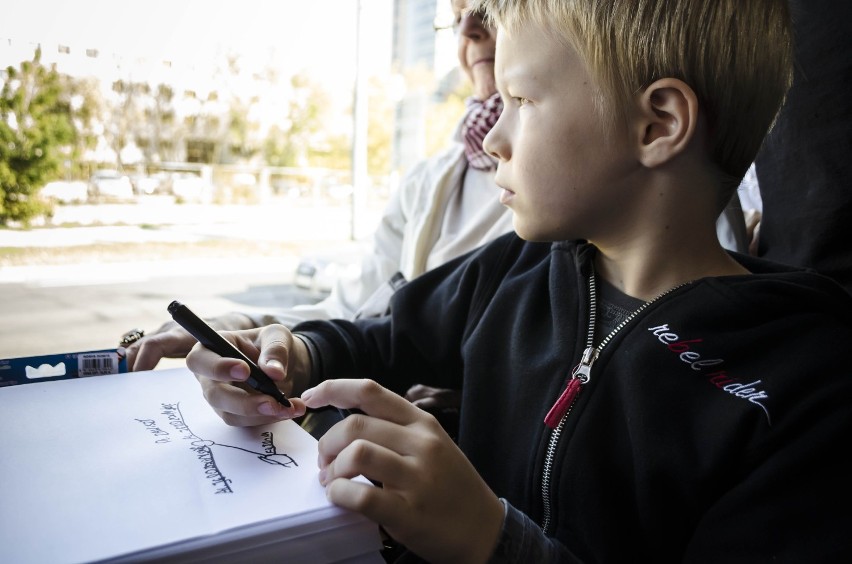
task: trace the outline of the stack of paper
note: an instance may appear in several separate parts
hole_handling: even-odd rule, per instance
[[[317,442],[291,420],[261,427],[241,428],[226,426],[203,399],[198,381],[184,368],[13,386],[0,389],[0,563],[121,561],[218,562],[381,562],[379,529],[365,518],[329,504],[317,477]]]

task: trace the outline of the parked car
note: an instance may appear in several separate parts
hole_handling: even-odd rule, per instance
[[[212,201],[214,193],[214,187],[210,182],[197,175],[190,173],[179,173],[172,176],[170,184],[171,186],[171,193],[178,199],[185,202],[202,203],[208,203]]]
[[[82,203],[86,201],[88,197],[88,188],[85,181],[54,181],[48,183],[41,189],[40,193],[43,198],[67,204],[74,203]]]
[[[360,243],[333,251],[319,252],[301,257],[297,265],[294,281],[296,287],[311,291],[314,295],[323,296],[328,295],[332,290],[337,280],[342,277],[351,278],[357,277],[361,266],[361,257],[368,247]]]
[[[134,197],[134,189],[129,177],[115,170],[109,169],[102,169],[94,172],[90,179],[88,187],[88,195],[90,199],[132,200]]]
[[[148,195],[165,193],[169,180],[166,174],[160,173],[150,175],[134,175],[130,177],[136,195]]]

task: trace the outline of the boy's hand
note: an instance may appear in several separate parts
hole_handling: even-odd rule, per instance
[[[272,397],[254,390],[243,382],[249,377],[249,366],[240,359],[224,358],[196,343],[186,358],[188,368],[195,374],[201,385],[204,397],[217,413],[227,424],[235,426],[255,426],[304,415],[305,407],[301,400],[292,398],[293,391],[302,389],[306,386],[307,376],[310,372],[310,359],[305,345],[293,336],[288,329],[280,325],[272,325],[261,328],[221,333],[224,337],[232,342],[270,377],[291,402],[292,408],[285,408]]]
[[[329,499],[337,505],[359,512],[381,525],[388,534],[427,561],[485,562],[494,550],[502,527],[504,510],[502,504],[433,416],[414,406],[410,402],[370,380],[329,380],[301,394],[306,407],[316,408],[328,405],[360,409],[365,415],[353,415],[332,427],[319,441],[320,482],[326,486]],[[382,484],[376,487],[350,479],[360,475]]]

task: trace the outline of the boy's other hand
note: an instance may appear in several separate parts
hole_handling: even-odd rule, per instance
[[[381,525],[388,534],[421,557],[433,561],[485,562],[494,550],[502,527],[504,510],[502,504],[433,416],[418,408],[405,399],[370,380],[328,380],[302,394],[305,407],[316,408],[331,405],[341,408],[362,410],[363,414],[352,415],[332,427],[320,440],[320,482],[326,486],[329,499],[337,505],[359,512]],[[351,478],[363,476],[382,485],[375,487]]]

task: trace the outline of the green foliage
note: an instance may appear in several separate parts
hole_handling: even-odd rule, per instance
[[[466,111],[465,99],[472,95],[472,86],[469,81],[462,81],[445,99],[427,109],[426,130],[426,138],[427,154],[431,155],[436,153],[446,146],[459,121]]]
[[[299,156],[298,149],[291,140],[287,132],[277,125],[272,125],[264,142],[263,150],[266,163],[271,166],[280,167],[295,167]]]
[[[290,79],[291,95],[289,102],[289,112],[283,123],[271,127],[263,146],[265,162],[273,166],[293,167],[306,165],[319,166],[317,162],[327,160],[329,147],[317,142],[317,137],[324,137],[324,119],[330,102],[328,94],[305,74],[296,74]]]
[[[351,139],[351,127],[330,127],[329,120],[342,118],[333,116],[330,110],[331,102],[329,94],[302,73],[291,78],[292,94],[289,101],[289,114],[283,123],[271,127],[263,144],[263,153],[266,163],[272,166],[291,167],[305,166],[346,170],[351,167],[352,150]],[[389,87],[376,78],[370,78],[368,95],[368,142],[367,154],[369,175],[386,175],[390,169],[394,108],[387,94]],[[343,117],[346,126],[351,124],[351,106],[350,114]]]
[[[53,67],[49,69],[40,63],[41,51],[36,50],[33,60],[21,62],[19,69],[8,66],[0,98],[0,225],[6,225],[10,222],[18,222],[28,225],[33,218],[49,212],[49,206],[38,198],[38,191],[45,183],[59,176],[63,159],[62,150],[75,142],[76,134],[72,120],[72,109],[60,76]]]
[[[385,175],[390,173],[392,144],[394,123],[394,107],[388,96],[389,86],[373,78],[370,82],[368,109],[367,157],[368,161],[368,174],[373,175]]]
[[[316,167],[348,171],[351,167],[351,155],[352,151],[350,134],[324,134],[320,141],[314,143],[310,151],[310,156],[309,165]]]
[[[75,132],[75,138],[70,147],[62,149],[65,154],[65,161],[63,165],[63,178],[68,179],[87,179],[91,172],[91,165],[85,161],[86,152],[97,146],[98,136],[95,132],[95,125],[102,111],[102,102],[99,95],[97,80],[92,78],[77,78],[64,75],[60,77],[65,94],[71,102],[72,120]]]
[[[250,105],[244,103],[240,100],[234,97],[228,112],[228,121],[226,137],[226,145],[228,149],[228,154],[241,160],[248,160],[258,152],[258,149],[253,146],[252,139],[258,125],[249,119]]]

